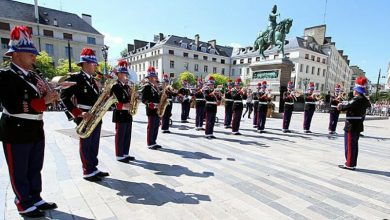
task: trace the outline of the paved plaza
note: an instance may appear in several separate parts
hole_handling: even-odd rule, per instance
[[[136,161],[128,164],[116,162],[114,154],[114,125],[111,121],[112,112],[105,115],[99,154],[99,169],[110,172],[110,176],[100,183],[93,183],[83,180],[77,139],[71,137],[62,129],[71,129],[75,125],[67,121],[65,115],[60,112],[45,113],[46,146],[43,174],[43,198],[57,203],[60,208],[47,213],[47,219],[165,219],[169,220],[182,219],[241,219],[390,219],[390,120],[366,120],[364,136],[360,140],[360,147],[357,171],[342,170],[336,166],[344,162],[343,129],[344,122],[339,122],[337,136],[329,136],[327,132],[328,114],[315,113],[312,125],[313,134],[307,135],[302,133],[303,113],[293,113],[291,129],[294,133],[286,134],[281,132],[282,119],[267,119],[266,134],[255,133],[250,119],[244,118],[241,125],[242,136],[230,135],[231,130],[224,129],[222,122],[224,113],[222,106],[218,110],[219,123],[215,126],[215,140],[204,139],[204,131],[194,131],[194,108],[190,114],[190,124],[179,124],[180,112],[179,105],[175,103],[173,111],[173,123],[170,134],[159,133],[157,141],[164,148],[158,151],[149,150],[146,146],[146,115],[142,104],[134,120],[130,153],[136,157]],[[10,182],[2,148],[0,149],[0,219],[21,219],[13,202],[14,196]]]

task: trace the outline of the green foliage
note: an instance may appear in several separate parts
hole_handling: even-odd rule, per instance
[[[8,68],[10,66],[11,62],[10,58],[9,60],[6,60],[2,62],[1,67],[2,68]]]
[[[371,94],[369,97],[369,98],[371,102],[382,101],[390,101],[390,92],[386,92],[382,91],[380,92],[378,92],[378,96],[376,96],[376,93]]]
[[[103,61],[102,61],[98,62],[97,72],[98,71],[104,74],[104,72],[105,62]],[[109,73],[111,71],[113,67],[108,63],[107,64],[107,73]]]
[[[225,87],[228,80],[228,77],[218,73],[214,73],[216,74],[210,74],[210,76],[212,76],[214,78],[215,82],[215,86],[222,85]]]
[[[184,79],[188,79],[187,80],[190,85],[195,85],[196,83],[196,76],[192,73],[188,71],[184,71],[186,72],[181,73],[179,76],[178,82],[181,88],[182,83]]]
[[[58,75],[62,76],[67,74],[68,72],[69,74],[69,63],[68,59],[64,60],[65,59],[60,59],[58,62],[57,69],[56,67],[57,72],[57,76]],[[76,63],[72,62],[71,65],[72,72],[79,72],[81,69]]]
[[[43,73],[44,77],[50,78],[50,79],[56,76],[56,69],[54,65],[54,63],[52,59],[45,51],[41,51],[40,53],[41,54],[36,57],[36,61],[35,64],[38,69]]]
[[[128,54],[128,48],[126,48],[120,52],[121,57],[123,58],[127,56]]]

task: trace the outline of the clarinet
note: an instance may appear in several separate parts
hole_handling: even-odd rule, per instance
[[[47,81],[43,75],[43,74],[34,64],[33,67],[34,71],[30,71],[30,73],[32,73],[37,80],[40,80],[45,83],[45,85],[48,89],[51,92],[55,92],[58,94],[50,85],[48,81]],[[71,121],[75,119],[74,115],[68,110],[63,101],[60,97],[57,100],[59,107],[61,107],[64,111],[69,121]]]

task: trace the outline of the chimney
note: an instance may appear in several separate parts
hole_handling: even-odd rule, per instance
[[[34,0],[35,5],[34,3],[34,10],[35,20],[38,24],[39,21],[39,17],[38,6],[38,0]]]
[[[216,46],[216,40],[215,39],[213,40],[208,41],[208,42],[215,50]]]
[[[198,46],[199,46],[199,37],[200,39],[199,34],[196,34],[195,37],[195,45]]]
[[[83,12],[82,17],[82,19],[91,26],[92,26],[92,20],[91,15],[85,14]]]
[[[159,33],[159,41],[163,41],[164,39],[164,34],[163,33]]]
[[[53,23],[53,25],[58,27],[58,23],[56,18],[54,18]]]

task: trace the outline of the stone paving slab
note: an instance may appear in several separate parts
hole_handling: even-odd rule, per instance
[[[175,104],[173,110],[173,123],[170,134],[159,133],[157,142],[164,147],[159,151],[148,150],[146,146],[146,117],[142,105],[134,119],[131,146],[131,153],[137,160],[128,164],[118,163],[114,156],[114,125],[111,121],[111,111],[104,117],[103,126],[106,135],[101,138],[99,156],[99,168],[109,172],[110,176],[100,183],[91,183],[83,180],[77,139],[72,138],[74,124],[67,121],[64,114],[59,112],[45,113],[46,144],[42,195],[46,200],[56,202],[60,208],[47,213],[46,219],[167,219],[337,219],[388,219],[390,215],[390,151],[389,120],[369,120],[365,122],[365,129],[359,143],[358,169],[354,171],[341,170],[336,166],[344,162],[342,121],[338,124],[337,135],[327,135],[328,114],[315,113],[312,126],[313,134],[307,135],[302,132],[303,113],[293,113],[291,125],[293,133],[287,134],[281,132],[281,119],[271,118],[267,119],[266,134],[256,133],[252,126],[252,119],[244,118],[241,124],[241,136],[231,135],[231,130],[223,128],[223,108],[218,108],[219,123],[215,126],[215,140],[204,139],[204,131],[195,131],[192,118],[188,124],[180,124],[180,106]],[[9,182],[8,170],[4,157],[3,149],[0,149],[0,214],[0,219],[21,219],[13,203],[14,195]],[[194,118],[194,109],[191,109],[190,117]]]

